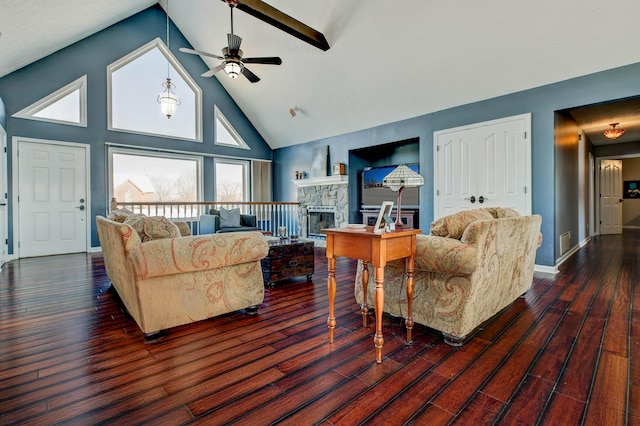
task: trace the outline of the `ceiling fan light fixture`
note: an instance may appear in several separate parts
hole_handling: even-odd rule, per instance
[[[228,61],[224,66],[224,70],[230,78],[237,78],[240,74],[242,70],[240,64],[239,64],[235,62]]]
[[[624,129],[618,128],[617,127],[619,123],[611,123],[610,125],[611,127],[603,132],[604,136],[610,139],[616,139],[620,137],[625,131]]]

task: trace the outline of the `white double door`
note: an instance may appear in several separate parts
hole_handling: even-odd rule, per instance
[[[523,214],[531,214],[531,152],[530,135],[531,119],[530,114],[517,116],[453,129],[434,132],[435,159],[434,172],[436,194],[434,204],[434,214],[436,218],[451,214],[463,210],[487,207],[505,207],[512,208]]]
[[[27,257],[82,252],[86,252],[88,247],[87,234],[87,226],[89,206],[87,194],[89,147],[81,144],[73,144],[23,140],[18,139],[17,143],[18,185],[17,204],[19,212],[19,257]]]

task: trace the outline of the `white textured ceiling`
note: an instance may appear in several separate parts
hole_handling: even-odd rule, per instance
[[[324,33],[332,48],[324,52],[240,11],[234,11],[234,32],[243,38],[244,57],[281,56],[282,66],[251,65],[250,69],[263,80],[253,85],[244,78],[231,80],[222,72],[216,76],[273,149],[342,134],[447,108],[522,90],[640,61],[640,51],[634,43],[640,38],[640,0],[538,0],[531,2],[507,0],[463,1],[404,0],[267,0],[269,4]],[[156,3],[150,0],[0,0],[0,77]],[[174,0],[169,3],[170,16],[195,48],[217,54],[225,46],[229,25],[229,7],[220,0]],[[288,110],[296,105],[300,109],[293,119]],[[219,63],[214,59],[206,59],[211,68]],[[166,11],[166,0],[160,2]]]

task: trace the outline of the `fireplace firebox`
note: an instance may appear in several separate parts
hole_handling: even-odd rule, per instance
[[[308,221],[307,232],[308,237],[323,238],[324,236],[320,231],[325,228],[332,228],[336,227],[335,218],[335,206],[309,206],[307,209],[307,217]]]

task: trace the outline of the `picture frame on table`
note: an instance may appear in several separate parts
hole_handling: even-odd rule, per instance
[[[392,201],[384,201],[381,206],[381,208],[376,221],[375,226],[374,224],[373,232],[378,233],[384,233],[386,225],[384,218],[385,216],[390,217],[393,208],[394,202]]]

